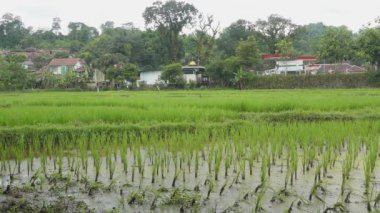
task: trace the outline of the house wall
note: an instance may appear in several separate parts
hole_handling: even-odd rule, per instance
[[[304,71],[303,60],[296,60],[292,61],[277,61],[276,64],[275,74],[290,74],[301,73]]]
[[[50,67],[50,70],[53,74],[58,75],[63,75],[67,73],[68,69],[66,66],[53,66],[55,67]]]
[[[54,66],[49,68],[49,69],[53,74],[58,75],[64,75],[68,72],[73,72],[74,70],[74,66],[68,66],[63,65],[59,66]]]
[[[186,80],[186,83],[190,83],[192,81],[193,82],[197,82],[197,75],[195,74],[185,74],[183,75],[185,80]]]
[[[105,80],[105,74],[99,70],[95,70],[94,72],[93,79],[94,82],[104,82]]]
[[[148,72],[141,72],[140,75],[140,82],[143,81],[148,85],[153,85],[161,82],[160,77],[162,73],[162,71],[150,71]]]

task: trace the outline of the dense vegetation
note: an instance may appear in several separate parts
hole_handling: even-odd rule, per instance
[[[56,92],[0,93],[0,171],[1,183],[0,208],[2,212],[56,211],[60,206],[68,211],[152,211],[198,211],[227,212],[232,211],[275,212],[310,211],[317,212],[374,211],[378,210],[380,188],[377,184],[379,167],[378,130],[380,126],[380,90],[272,90],[250,91],[181,91],[78,93]],[[71,201],[73,210],[68,210],[66,203]]]
[[[265,19],[253,20],[238,20],[227,27],[222,29],[212,15],[202,15],[194,5],[184,2],[171,0],[166,2],[156,2],[146,8],[143,14],[147,28],[143,29],[136,28],[132,23],[126,23],[121,26],[115,26],[114,22],[108,21],[100,26],[100,30],[95,26],[89,26],[84,23],[73,22],[68,25],[68,33],[63,35],[60,17],[54,18],[50,29],[36,30],[23,24],[21,18],[10,13],[4,14],[0,21],[0,48],[7,50],[55,49],[62,48],[70,52],[58,52],[54,55],[41,55],[33,59],[36,68],[40,69],[48,63],[51,58],[56,57],[60,58],[70,56],[84,58],[89,65],[91,72],[97,69],[104,71],[109,80],[123,79],[134,83],[139,71],[150,70],[159,70],[162,66],[174,63],[188,64],[191,60],[207,66],[210,77],[219,85],[224,86],[239,85],[236,77],[250,78],[246,71],[273,68],[273,64],[265,62],[261,59],[260,54],[269,53],[318,56],[321,63],[332,63],[348,61],[359,65],[363,65],[372,70],[377,70],[377,65],[379,61],[380,34],[379,21],[375,20],[373,24],[363,27],[357,34],[344,26],[339,27],[327,26],[322,23],[315,23],[299,26],[294,24],[291,20],[275,14],[271,15]],[[19,89],[26,88],[32,88],[58,87],[60,83],[49,84],[45,82],[33,84],[25,80],[22,85],[14,86]],[[7,68],[1,67],[0,72],[0,86],[5,87],[4,84],[9,84],[5,77],[12,67]],[[182,32],[184,28],[192,29],[187,33]]]

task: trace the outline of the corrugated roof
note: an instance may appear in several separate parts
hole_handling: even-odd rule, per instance
[[[49,62],[49,66],[63,66],[61,65],[68,66],[73,66],[79,62],[81,62],[81,59],[79,58],[61,58],[59,59],[52,59],[50,63]]]

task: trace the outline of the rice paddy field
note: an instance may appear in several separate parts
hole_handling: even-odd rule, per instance
[[[258,90],[244,91],[228,90],[109,92],[30,92],[0,93],[0,212],[324,212],[380,212],[380,165],[379,161],[380,105],[380,89],[361,89],[357,90]]]

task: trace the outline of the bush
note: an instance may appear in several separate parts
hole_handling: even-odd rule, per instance
[[[167,82],[168,82],[169,86],[171,87],[180,88],[184,88],[186,84],[186,82],[183,76],[182,67],[182,65],[178,63],[173,63],[175,64],[170,64],[165,66],[161,76],[161,79]]]

